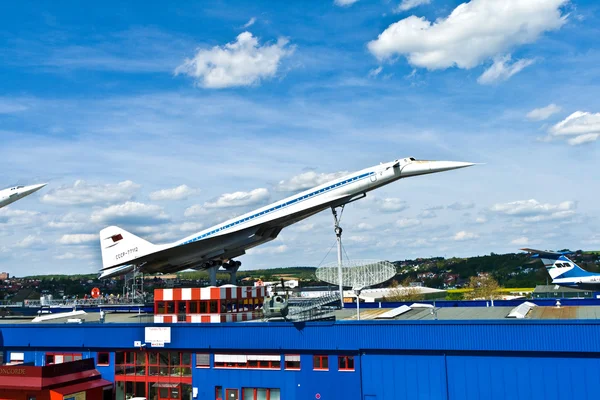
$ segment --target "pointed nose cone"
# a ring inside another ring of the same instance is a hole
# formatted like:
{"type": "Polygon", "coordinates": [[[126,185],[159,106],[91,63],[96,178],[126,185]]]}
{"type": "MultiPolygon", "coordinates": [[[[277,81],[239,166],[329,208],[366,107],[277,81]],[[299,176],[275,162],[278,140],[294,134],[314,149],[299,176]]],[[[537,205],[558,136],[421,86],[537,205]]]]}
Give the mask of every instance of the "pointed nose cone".
{"type": "Polygon", "coordinates": [[[457,169],[463,168],[475,165],[474,163],[465,162],[447,161],[430,161],[430,168],[431,172],[440,172],[457,169]]]}
{"type": "Polygon", "coordinates": [[[415,176],[420,175],[440,172],[463,168],[469,167],[475,165],[474,163],[465,162],[447,161],[414,161],[402,168],[401,173],[401,177],[415,176]]]}
{"type": "Polygon", "coordinates": [[[39,184],[28,186],[24,189],[26,189],[26,193],[29,194],[33,193],[39,190],[47,185],[47,183],[42,183],[44,184],[39,184]]]}

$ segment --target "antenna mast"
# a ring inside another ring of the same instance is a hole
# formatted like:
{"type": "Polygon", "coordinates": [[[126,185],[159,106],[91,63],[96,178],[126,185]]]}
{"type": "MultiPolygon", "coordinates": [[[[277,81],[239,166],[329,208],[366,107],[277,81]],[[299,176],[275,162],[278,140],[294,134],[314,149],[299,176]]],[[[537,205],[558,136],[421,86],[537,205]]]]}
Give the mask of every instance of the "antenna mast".
{"type": "MultiPolygon", "coordinates": [[[[343,294],[343,287],[342,256],[342,240],[341,242],[342,231],[343,231],[339,224],[339,221],[335,207],[332,207],[332,212],[335,226],[334,230],[336,235],[337,240],[338,272],[339,293],[340,297],[340,306],[343,310],[344,307],[343,294]]],[[[344,206],[342,204],[342,212],[344,206]]]]}

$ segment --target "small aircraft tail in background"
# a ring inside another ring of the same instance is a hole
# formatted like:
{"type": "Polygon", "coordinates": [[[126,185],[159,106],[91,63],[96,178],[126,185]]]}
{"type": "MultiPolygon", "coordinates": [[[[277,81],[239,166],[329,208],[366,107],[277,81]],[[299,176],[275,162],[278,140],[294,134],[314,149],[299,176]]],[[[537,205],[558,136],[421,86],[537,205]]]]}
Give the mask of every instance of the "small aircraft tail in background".
{"type": "Polygon", "coordinates": [[[556,252],[526,248],[520,250],[531,253],[533,258],[537,258],[541,260],[552,279],[552,283],[557,285],[585,289],[600,289],[600,274],[587,271],[578,266],[578,265],[566,256],[573,252],[556,252]]]}

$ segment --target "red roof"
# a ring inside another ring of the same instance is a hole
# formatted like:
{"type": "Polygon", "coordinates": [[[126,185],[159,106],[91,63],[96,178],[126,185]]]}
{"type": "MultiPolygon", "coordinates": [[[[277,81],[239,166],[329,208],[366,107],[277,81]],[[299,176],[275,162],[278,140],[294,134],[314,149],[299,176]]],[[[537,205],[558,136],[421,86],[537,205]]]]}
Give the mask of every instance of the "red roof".
{"type": "Polygon", "coordinates": [[[51,390],[58,393],[64,395],[75,393],[82,391],[100,387],[111,387],[112,389],[113,383],[103,379],[98,379],[94,380],[62,387],[53,389],[51,390]]]}

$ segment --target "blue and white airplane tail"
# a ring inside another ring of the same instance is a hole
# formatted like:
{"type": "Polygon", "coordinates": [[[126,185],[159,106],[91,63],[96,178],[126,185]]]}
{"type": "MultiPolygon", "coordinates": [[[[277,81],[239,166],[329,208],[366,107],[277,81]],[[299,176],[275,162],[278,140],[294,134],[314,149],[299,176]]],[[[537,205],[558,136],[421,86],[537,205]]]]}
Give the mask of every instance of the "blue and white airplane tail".
{"type": "Polygon", "coordinates": [[[539,258],[543,263],[549,274],[553,280],[567,278],[574,279],[599,275],[599,274],[588,272],[580,267],[565,255],[573,253],[571,252],[554,252],[525,248],[521,249],[521,250],[532,253],[532,258],[539,258]]]}

